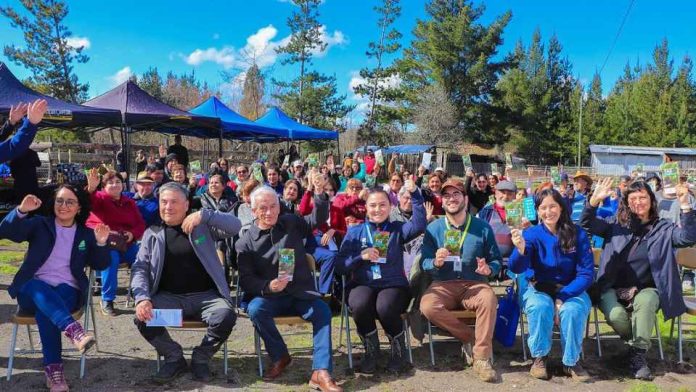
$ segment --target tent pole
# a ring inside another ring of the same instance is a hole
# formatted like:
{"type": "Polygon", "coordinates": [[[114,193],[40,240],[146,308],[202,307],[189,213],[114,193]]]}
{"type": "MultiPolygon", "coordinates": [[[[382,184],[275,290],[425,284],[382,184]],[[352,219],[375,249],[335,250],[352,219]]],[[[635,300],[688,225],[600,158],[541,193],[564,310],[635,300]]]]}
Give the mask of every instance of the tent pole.
{"type": "Polygon", "coordinates": [[[223,132],[222,128],[220,128],[219,137],[218,149],[219,153],[219,158],[222,158],[223,156],[223,132]]]}

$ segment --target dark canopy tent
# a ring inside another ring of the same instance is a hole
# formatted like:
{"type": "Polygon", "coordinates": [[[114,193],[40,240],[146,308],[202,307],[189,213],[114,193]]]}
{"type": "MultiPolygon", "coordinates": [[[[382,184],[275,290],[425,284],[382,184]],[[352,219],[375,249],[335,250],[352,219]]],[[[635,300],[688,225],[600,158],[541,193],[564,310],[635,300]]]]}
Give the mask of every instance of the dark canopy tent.
{"type": "Polygon", "coordinates": [[[119,111],[106,108],[97,108],[69,103],[37,92],[25,86],[16,78],[5,64],[0,61],[0,116],[8,116],[11,106],[21,102],[27,103],[39,99],[45,99],[48,103],[48,110],[39,126],[44,127],[72,128],[117,127],[121,125],[121,115],[119,111]]]}
{"type": "Polygon", "coordinates": [[[264,142],[281,140],[286,138],[287,134],[285,130],[265,126],[254,123],[231,109],[223,103],[216,97],[211,97],[188,112],[198,115],[218,118],[221,122],[222,134],[222,138],[236,139],[238,140],[264,142]]]}
{"type": "Polygon", "coordinates": [[[286,133],[285,138],[289,140],[338,140],[338,133],[334,131],[320,130],[296,122],[279,109],[274,107],[269,110],[264,116],[255,121],[255,123],[268,127],[280,129],[286,133]]]}

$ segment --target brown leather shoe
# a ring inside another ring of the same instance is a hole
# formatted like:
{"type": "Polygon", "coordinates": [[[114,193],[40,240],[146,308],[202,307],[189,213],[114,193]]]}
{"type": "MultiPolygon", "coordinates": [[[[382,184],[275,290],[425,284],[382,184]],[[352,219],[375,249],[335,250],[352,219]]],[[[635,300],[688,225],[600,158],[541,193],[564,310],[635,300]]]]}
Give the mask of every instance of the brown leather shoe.
{"type": "Polygon", "coordinates": [[[310,388],[324,392],[342,392],[343,388],[339,387],[328,372],[327,370],[322,369],[320,370],[315,370],[312,374],[309,383],[310,388]]]}
{"type": "Polygon", "coordinates": [[[281,376],[285,368],[290,364],[292,359],[289,354],[284,355],[281,359],[276,362],[272,364],[271,368],[264,374],[263,379],[265,381],[270,381],[274,380],[280,376],[281,376]]]}

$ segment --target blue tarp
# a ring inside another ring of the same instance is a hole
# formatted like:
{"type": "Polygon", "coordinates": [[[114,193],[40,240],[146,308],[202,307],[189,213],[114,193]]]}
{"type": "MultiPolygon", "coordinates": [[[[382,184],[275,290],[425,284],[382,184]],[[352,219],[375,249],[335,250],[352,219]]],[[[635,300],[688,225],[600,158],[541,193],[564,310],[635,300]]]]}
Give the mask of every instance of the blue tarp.
{"type": "Polygon", "coordinates": [[[268,127],[280,129],[284,130],[286,133],[285,137],[290,140],[321,140],[323,139],[334,140],[338,139],[338,133],[334,131],[320,130],[298,123],[289,117],[279,109],[274,107],[269,110],[264,116],[255,121],[256,124],[262,125],[268,127]]]}
{"type": "Polygon", "coordinates": [[[58,127],[62,128],[85,127],[106,127],[110,126],[117,127],[121,125],[121,114],[116,110],[88,107],[67,102],[39,93],[22,84],[12,73],[4,63],[0,62],[0,116],[8,116],[11,107],[21,102],[27,103],[39,99],[45,99],[48,104],[48,111],[39,125],[41,127],[58,127]]]}
{"type": "MultiPolygon", "coordinates": [[[[398,153],[401,154],[419,154],[427,151],[436,146],[434,145],[398,145],[396,146],[383,147],[375,146],[367,146],[368,149],[372,149],[374,151],[380,149],[386,154],[398,153]]],[[[365,152],[364,146],[357,149],[356,148],[356,152],[365,152]]]]}
{"type": "Polygon", "coordinates": [[[202,116],[215,117],[220,119],[223,132],[223,138],[227,138],[241,140],[264,141],[274,141],[285,138],[288,132],[276,128],[272,128],[257,124],[245,118],[228,107],[216,97],[211,97],[188,112],[202,116]]]}
{"type": "Polygon", "coordinates": [[[219,138],[220,120],[216,118],[195,115],[172,107],[156,99],[143,90],[132,81],[127,81],[107,92],[84,103],[84,105],[96,108],[102,108],[115,109],[121,111],[123,124],[132,131],[149,130],[165,133],[179,134],[207,138],[219,138]]]}

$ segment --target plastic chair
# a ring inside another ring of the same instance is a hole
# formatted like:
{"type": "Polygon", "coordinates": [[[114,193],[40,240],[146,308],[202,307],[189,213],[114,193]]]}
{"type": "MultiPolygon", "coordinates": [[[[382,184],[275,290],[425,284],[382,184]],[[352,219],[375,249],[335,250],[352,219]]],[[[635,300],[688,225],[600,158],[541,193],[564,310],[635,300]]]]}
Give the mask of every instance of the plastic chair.
{"type": "MultiPolygon", "coordinates": [[[[32,337],[32,332],[38,332],[38,330],[32,329],[32,325],[36,325],[36,320],[33,314],[23,312],[17,305],[17,310],[10,320],[13,324],[8,360],[7,374],[6,379],[11,380],[15,354],[40,354],[41,350],[35,349],[32,337]],[[20,325],[26,325],[30,349],[28,350],[17,350],[16,346],[18,330],[20,325]]],[[[93,308],[90,301],[91,293],[88,289],[82,306],[72,313],[73,319],[78,320],[84,316],[83,325],[85,331],[90,331],[90,319],[95,326],[91,329],[97,339],[96,323],[93,308]]],[[[86,352],[80,355],[80,371],[79,375],[80,379],[84,378],[86,362],[86,352]]],[[[92,287],[94,275],[90,269],[88,282],[89,281],[88,287],[92,287]]],[[[63,349],[64,352],[76,352],[74,348],[63,349]]]]}
{"type": "MultiPolygon", "coordinates": [[[[681,267],[692,269],[696,269],[696,248],[679,248],[676,254],[677,262],[681,267]]],[[[683,325],[696,325],[693,323],[682,322],[682,317],[681,315],[677,317],[678,331],[678,347],[679,363],[683,363],[683,344],[684,340],[683,335],[683,325]]],[[[687,309],[685,314],[696,316],[696,295],[689,297],[683,296],[684,301],[687,309]]],[[[673,318],[671,327],[670,336],[671,338],[674,325],[674,320],[673,318]]],[[[693,338],[685,341],[692,342],[695,341],[693,338]]]]}

